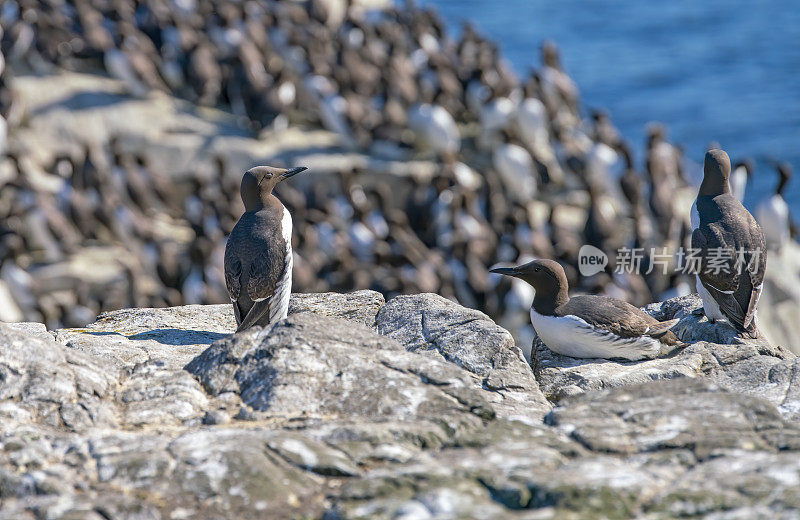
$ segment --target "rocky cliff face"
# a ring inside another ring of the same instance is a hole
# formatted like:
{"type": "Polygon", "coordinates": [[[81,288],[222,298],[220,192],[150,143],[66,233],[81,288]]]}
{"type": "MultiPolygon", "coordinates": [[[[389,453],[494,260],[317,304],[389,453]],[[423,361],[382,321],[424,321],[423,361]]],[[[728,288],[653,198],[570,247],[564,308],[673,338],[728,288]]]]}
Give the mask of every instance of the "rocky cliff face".
{"type": "Polygon", "coordinates": [[[0,519],[49,518],[408,518],[757,518],[793,518],[800,508],[800,361],[786,349],[759,342],[735,342],[723,326],[712,326],[691,313],[700,303],[692,298],[671,300],[648,309],[661,318],[681,317],[677,332],[692,344],[666,358],[634,363],[564,358],[535,343],[531,369],[508,333],[484,315],[428,293],[385,301],[379,293],[293,295],[289,318],[269,330],[259,329],[232,336],[234,321],[228,305],[123,310],[105,314],[87,328],[48,331],[38,324],[0,324],[0,519]]]}

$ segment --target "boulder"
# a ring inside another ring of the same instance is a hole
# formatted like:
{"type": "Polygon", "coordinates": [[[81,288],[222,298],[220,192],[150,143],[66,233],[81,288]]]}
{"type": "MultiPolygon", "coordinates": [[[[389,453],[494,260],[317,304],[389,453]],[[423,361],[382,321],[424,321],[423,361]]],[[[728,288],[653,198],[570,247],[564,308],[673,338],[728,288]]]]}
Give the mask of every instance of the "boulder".
{"type": "Polygon", "coordinates": [[[672,518],[737,509],[738,518],[756,518],[766,510],[769,517],[790,518],[798,505],[795,489],[800,473],[796,459],[789,459],[800,447],[800,430],[785,421],[770,403],[757,398],[730,393],[703,382],[660,381],[642,385],[588,393],[566,399],[548,415],[546,424],[533,426],[514,421],[496,420],[480,430],[459,437],[459,446],[434,452],[423,451],[391,469],[375,469],[341,487],[333,518],[446,518],[450,517],[489,518],[672,518]],[[737,468],[734,478],[727,478],[732,468],[737,468]]]}
{"type": "Polygon", "coordinates": [[[119,310],[101,314],[95,322],[83,328],[59,330],[55,332],[56,341],[78,351],[104,359],[119,368],[133,368],[137,363],[152,362],[170,369],[180,369],[206,348],[214,341],[228,336],[235,330],[236,326],[231,306],[227,305],[191,305],[160,309],[144,308],[119,310]]]}
{"type": "Polygon", "coordinates": [[[723,518],[723,511],[737,510],[730,518],[759,518],[767,511],[770,518],[788,518],[800,508],[797,486],[800,481],[798,458],[791,455],[800,449],[800,426],[787,422],[767,400],[725,391],[704,381],[686,381],[670,380],[613,389],[566,398],[547,418],[547,422],[579,442],[598,457],[584,457],[578,461],[581,471],[573,472],[567,480],[556,476],[547,487],[567,486],[581,490],[600,485],[607,493],[587,498],[583,506],[599,501],[619,512],[621,517],[669,518],[695,516],[723,518]],[[609,488],[618,488],[614,494],[608,494],[609,488]],[[586,468],[594,461],[594,471],[586,468]]]}
{"type": "Polygon", "coordinates": [[[479,311],[465,308],[436,294],[421,294],[409,296],[399,296],[389,301],[378,313],[375,320],[376,331],[400,342],[407,350],[425,355],[432,358],[451,362],[481,378],[483,387],[495,393],[493,401],[499,413],[505,416],[527,416],[545,412],[549,409],[549,405],[540,391],[530,367],[509,332],[495,324],[489,317],[479,311]]]}
{"type": "Polygon", "coordinates": [[[30,336],[33,336],[46,341],[53,339],[53,335],[49,332],[43,323],[35,322],[12,322],[3,324],[9,329],[23,333],[30,336]]]}
{"type": "Polygon", "coordinates": [[[793,425],[785,421],[773,405],[766,400],[756,397],[722,391],[719,387],[700,380],[683,381],[671,380],[602,391],[567,399],[547,416],[547,423],[559,428],[593,452],[629,454],[650,452],[667,449],[688,449],[697,460],[706,460],[721,450],[743,450],[756,451],[787,449],[800,450],[800,425],[793,425]]]}
{"type": "Polygon", "coordinates": [[[0,323],[0,422],[7,429],[26,424],[35,424],[70,431],[83,431],[91,427],[114,426],[116,422],[113,407],[109,402],[117,382],[117,374],[108,364],[79,352],[65,349],[52,340],[36,335],[29,335],[0,323]]]}
{"type": "MultiPolygon", "coordinates": [[[[95,322],[84,328],[60,329],[54,333],[58,342],[80,351],[105,358],[120,368],[132,368],[138,363],[153,362],[171,369],[180,369],[202,352],[213,342],[231,335],[237,329],[231,304],[214,305],[189,305],[160,309],[144,308],[119,310],[101,314],[95,322]]],[[[345,318],[370,326],[374,324],[374,317],[384,300],[382,294],[372,291],[358,291],[350,294],[331,293],[309,294],[292,294],[289,313],[309,311],[320,314],[345,318]]]]}
{"type": "Polygon", "coordinates": [[[294,314],[300,312],[313,312],[318,314],[351,320],[369,327],[374,325],[376,315],[386,302],[381,293],[369,290],[362,290],[346,294],[330,292],[324,293],[293,294],[290,301],[289,314],[294,314]]]}
{"type": "Polygon", "coordinates": [[[363,325],[313,313],[302,313],[293,315],[269,329],[253,329],[216,343],[186,366],[186,370],[196,376],[212,397],[229,392],[236,393],[258,418],[301,416],[334,418],[405,419],[429,418],[456,423],[472,423],[494,417],[494,411],[483,396],[479,380],[471,374],[443,361],[430,360],[406,351],[396,341],[379,335],[363,325]]]}

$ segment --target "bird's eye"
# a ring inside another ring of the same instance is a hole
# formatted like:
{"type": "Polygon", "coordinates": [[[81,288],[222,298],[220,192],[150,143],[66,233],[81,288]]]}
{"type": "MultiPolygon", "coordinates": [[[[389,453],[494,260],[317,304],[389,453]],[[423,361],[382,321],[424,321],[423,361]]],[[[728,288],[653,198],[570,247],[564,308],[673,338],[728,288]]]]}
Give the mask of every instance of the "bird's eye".
{"type": "Polygon", "coordinates": [[[538,267],[534,269],[535,272],[539,272],[540,271],[540,267],[539,269],[538,267]]]}

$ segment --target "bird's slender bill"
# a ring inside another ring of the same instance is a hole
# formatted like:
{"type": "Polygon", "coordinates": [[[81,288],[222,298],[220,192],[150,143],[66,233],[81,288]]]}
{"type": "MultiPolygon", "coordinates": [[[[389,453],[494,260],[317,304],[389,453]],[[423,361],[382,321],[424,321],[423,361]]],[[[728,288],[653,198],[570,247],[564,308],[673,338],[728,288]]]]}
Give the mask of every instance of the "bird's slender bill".
{"type": "Polygon", "coordinates": [[[490,269],[490,272],[509,276],[516,276],[520,274],[516,267],[498,267],[496,268],[490,269]]]}
{"type": "Polygon", "coordinates": [[[303,171],[307,170],[307,167],[296,167],[286,170],[286,172],[282,174],[281,178],[286,179],[295,175],[303,171]]]}

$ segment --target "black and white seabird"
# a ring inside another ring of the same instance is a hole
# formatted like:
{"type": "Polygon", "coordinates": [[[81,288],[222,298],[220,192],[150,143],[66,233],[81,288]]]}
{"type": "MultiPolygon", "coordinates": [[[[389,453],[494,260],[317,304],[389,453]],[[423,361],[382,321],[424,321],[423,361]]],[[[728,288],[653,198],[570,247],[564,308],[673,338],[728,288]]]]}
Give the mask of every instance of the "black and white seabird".
{"type": "Polygon", "coordinates": [[[292,278],[292,252],[291,243],[292,219],[289,212],[272,192],[279,182],[305,170],[305,166],[288,169],[259,166],[246,171],[243,177],[240,190],[245,212],[238,221],[227,241],[224,260],[225,281],[238,325],[237,332],[255,325],[264,326],[287,317],[292,278]]]}
{"type": "Polygon", "coordinates": [[[750,159],[739,160],[734,164],[730,182],[732,193],[739,201],[743,202],[747,185],[751,178],[754,170],[753,163],[750,159]]]}
{"type": "Polygon", "coordinates": [[[656,357],[664,348],[678,344],[678,338],[669,330],[678,323],[677,319],[661,322],[629,303],[610,297],[594,295],[581,295],[570,298],[568,294],[568,282],[563,267],[554,260],[533,260],[519,267],[505,268],[493,268],[491,272],[520,278],[535,288],[535,294],[530,313],[532,324],[537,334],[546,346],[556,353],[577,358],[622,358],[630,360],[638,360],[656,357]]]}
{"type": "Polygon", "coordinates": [[[741,333],[745,333],[753,337],[758,335],[755,321],[756,307],[761,293],[766,267],[766,244],[761,228],[752,216],[732,193],[729,182],[731,167],[729,157],[723,150],[714,149],[706,152],[704,164],[704,177],[691,212],[691,218],[693,231],[691,245],[701,260],[697,275],[697,289],[703,301],[703,311],[709,320],[727,319],[741,333]]]}
{"type": "Polygon", "coordinates": [[[755,210],[758,221],[762,227],[767,245],[772,250],[780,251],[790,237],[790,214],[789,207],[783,195],[786,184],[791,180],[792,174],[791,164],[786,163],[779,163],[777,167],[779,179],[775,192],[772,196],[758,205],[755,210]]]}

